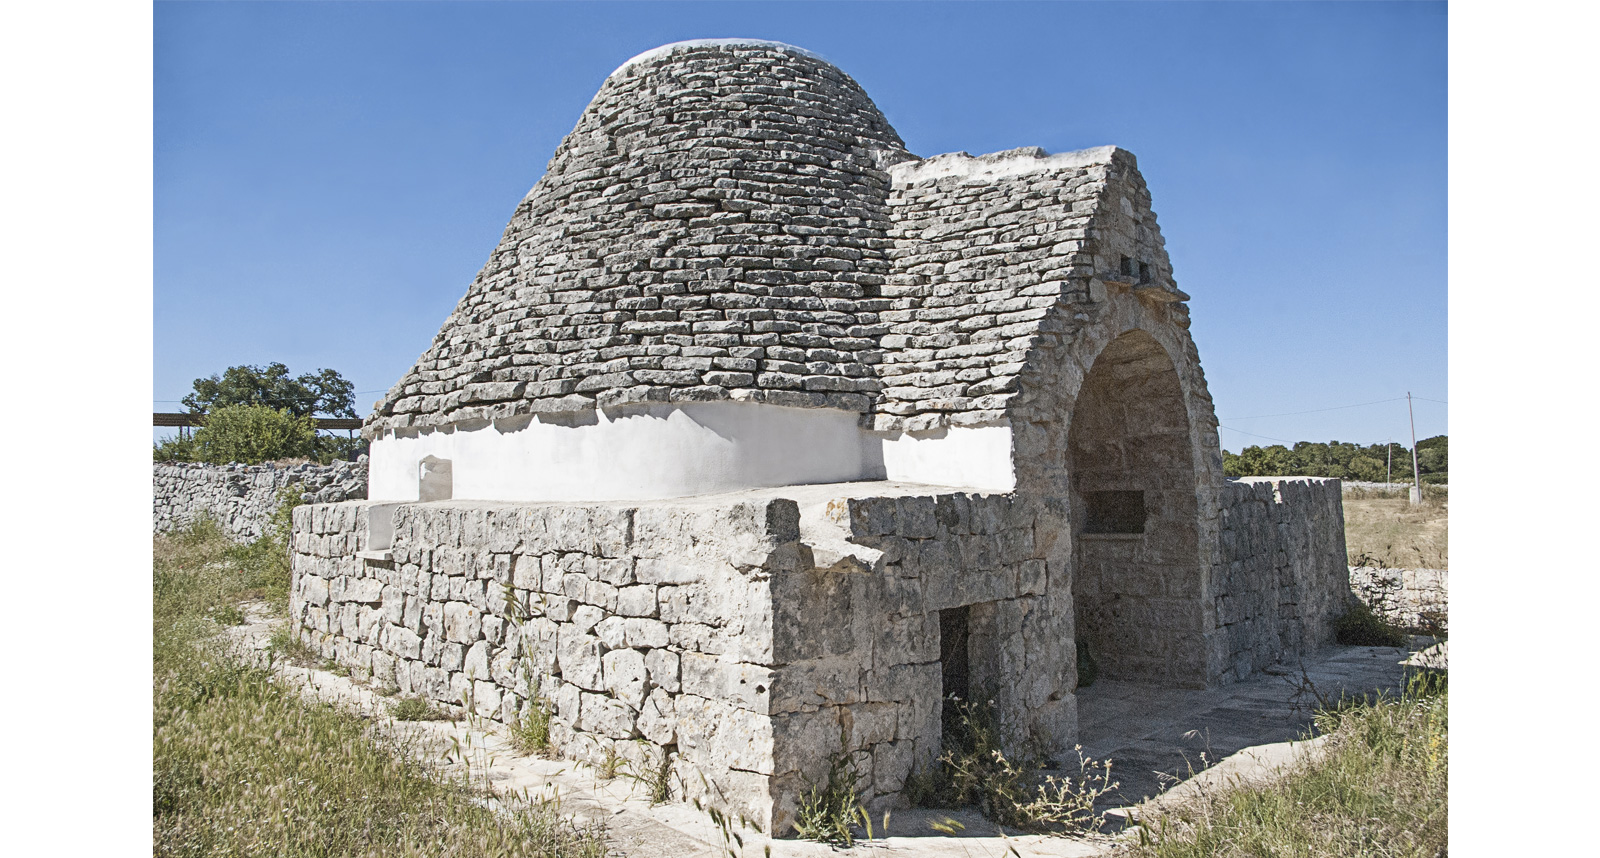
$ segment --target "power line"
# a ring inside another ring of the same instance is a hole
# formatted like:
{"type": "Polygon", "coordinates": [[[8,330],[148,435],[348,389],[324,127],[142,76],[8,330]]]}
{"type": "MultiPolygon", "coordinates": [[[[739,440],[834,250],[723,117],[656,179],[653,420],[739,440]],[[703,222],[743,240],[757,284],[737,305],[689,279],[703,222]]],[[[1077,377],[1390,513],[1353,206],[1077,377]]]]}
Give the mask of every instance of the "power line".
{"type": "Polygon", "coordinates": [[[1243,417],[1237,417],[1223,418],[1233,420],[1252,419],[1315,413],[1359,407],[1398,401],[1402,401],[1406,397],[1397,397],[1395,398],[1362,403],[1301,411],[1243,417]]]}
{"type": "Polygon", "coordinates": [[[1296,443],[1287,440],[1268,436],[1263,436],[1253,433],[1246,432],[1229,427],[1223,426],[1219,424],[1220,428],[1257,438],[1261,438],[1267,440],[1271,440],[1286,444],[1296,443]]]}

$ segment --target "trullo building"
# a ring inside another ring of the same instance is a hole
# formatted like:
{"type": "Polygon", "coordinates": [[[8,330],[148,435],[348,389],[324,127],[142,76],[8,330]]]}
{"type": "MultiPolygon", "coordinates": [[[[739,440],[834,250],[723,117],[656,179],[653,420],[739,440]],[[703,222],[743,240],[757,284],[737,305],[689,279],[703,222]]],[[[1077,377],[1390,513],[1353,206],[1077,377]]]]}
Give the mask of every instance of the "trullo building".
{"type": "Polygon", "coordinates": [[[1052,155],[1036,148],[916,158],[852,78],[810,52],[768,41],[718,40],[667,45],[630,60],[605,80],[427,351],[376,405],[365,430],[372,443],[369,500],[298,508],[292,612],[306,641],[363,676],[508,721],[547,704],[562,753],[597,761],[610,749],[654,765],[670,759],[674,792],[787,831],[802,785],[825,776],[830,753],[853,752],[873,807],[895,803],[908,774],[939,754],[944,695],[992,694],[1009,735],[1069,747],[1077,734],[1078,647],[1109,677],[1191,687],[1230,681],[1331,639],[1330,618],[1346,600],[1342,518],[1336,481],[1225,482],[1214,411],[1146,184],[1131,153],[1111,146],[1052,155]]]}

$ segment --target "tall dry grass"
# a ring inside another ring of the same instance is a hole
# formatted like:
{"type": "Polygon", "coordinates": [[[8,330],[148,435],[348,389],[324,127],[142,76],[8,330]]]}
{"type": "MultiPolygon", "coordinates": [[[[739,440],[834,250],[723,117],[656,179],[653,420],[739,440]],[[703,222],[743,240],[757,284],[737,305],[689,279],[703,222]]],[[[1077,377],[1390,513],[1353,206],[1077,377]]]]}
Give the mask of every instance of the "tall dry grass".
{"type": "Polygon", "coordinates": [[[1382,566],[1390,568],[1448,569],[1448,489],[1425,485],[1423,503],[1416,506],[1410,505],[1407,491],[1385,492],[1381,490],[1355,489],[1345,492],[1343,499],[1346,529],[1347,553],[1350,565],[1382,566]]]}
{"type": "Polygon", "coordinates": [[[1401,697],[1319,714],[1318,727],[1329,734],[1325,747],[1282,780],[1265,786],[1231,786],[1206,791],[1189,804],[1140,823],[1137,846],[1129,854],[1138,858],[1242,858],[1246,856],[1295,856],[1299,858],[1438,858],[1447,854],[1448,694],[1443,678],[1419,675],[1401,697]]]}
{"type": "Polygon", "coordinates": [[[491,797],[482,785],[442,778],[414,745],[392,730],[336,707],[306,700],[277,681],[273,671],[231,652],[218,632],[241,619],[238,603],[248,596],[282,596],[282,559],[261,543],[249,550],[231,546],[215,525],[203,524],[155,541],[153,834],[155,856],[548,856],[552,858],[597,858],[606,852],[600,832],[575,828],[550,805],[509,796],[491,797]]]}

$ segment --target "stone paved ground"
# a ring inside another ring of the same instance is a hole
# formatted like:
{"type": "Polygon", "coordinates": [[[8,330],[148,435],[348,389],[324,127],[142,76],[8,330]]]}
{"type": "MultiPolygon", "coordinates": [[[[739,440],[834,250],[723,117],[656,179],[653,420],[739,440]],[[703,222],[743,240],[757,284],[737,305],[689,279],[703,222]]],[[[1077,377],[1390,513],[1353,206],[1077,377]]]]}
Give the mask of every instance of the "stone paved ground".
{"type": "MultiPolygon", "coordinates": [[[[1199,767],[1199,754],[1210,748],[1207,759],[1229,758],[1211,774],[1271,771],[1290,759],[1303,744],[1282,744],[1303,734],[1317,698],[1303,688],[1305,678],[1324,696],[1399,689],[1408,652],[1382,648],[1335,647],[1281,675],[1267,675],[1220,689],[1185,691],[1104,680],[1082,691],[1080,715],[1086,753],[1097,759],[1113,758],[1115,777],[1123,783],[1122,801],[1131,804],[1158,792],[1162,782],[1154,772],[1187,772],[1186,758],[1199,767]]],[[[680,803],[650,806],[644,788],[624,776],[604,781],[586,764],[517,756],[496,724],[459,722],[394,722],[396,730],[418,737],[427,754],[437,759],[453,746],[464,748],[474,778],[485,777],[498,789],[557,799],[563,810],[582,822],[603,821],[619,857],[709,858],[771,855],[786,858],[832,855],[836,850],[821,844],[767,838],[755,831],[738,831],[744,844],[729,843],[707,814],[680,803]]],[[[1116,854],[1119,844],[1109,837],[1066,839],[1001,832],[973,811],[901,811],[892,815],[888,835],[856,848],[861,854],[942,858],[1016,855],[1086,858],[1116,854]],[[930,824],[952,818],[966,827],[958,836],[939,834],[930,824]]],[[[336,701],[372,717],[384,717],[389,701],[367,688],[328,671],[283,666],[283,675],[317,698],[336,701]]],[[[263,650],[275,621],[252,607],[248,623],[233,632],[248,649],[263,650]]],[[[1131,809],[1108,807],[1115,821],[1131,809]]],[[[443,768],[459,774],[460,763],[443,768]]]]}
{"type": "MultiPolygon", "coordinates": [[[[1303,663],[1280,664],[1244,682],[1203,690],[1187,690],[1103,680],[1079,691],[1080,738],[1086,755],[1098,760],[1112,759],[1114,777],[1122,784],[1119,804],[1135,805],[1171,786],[1173,777],[1183,777],[1251,747],[1299,740],[1306,735],[1319,702],[1379,692],[1397,693],[1403,686],[1410,651],[1395,648],[1334,646],[1325,649],[1303,663]]],[[[1415,638],[1418,647],[1432,643],[1431,639],[1415,638]]]]}

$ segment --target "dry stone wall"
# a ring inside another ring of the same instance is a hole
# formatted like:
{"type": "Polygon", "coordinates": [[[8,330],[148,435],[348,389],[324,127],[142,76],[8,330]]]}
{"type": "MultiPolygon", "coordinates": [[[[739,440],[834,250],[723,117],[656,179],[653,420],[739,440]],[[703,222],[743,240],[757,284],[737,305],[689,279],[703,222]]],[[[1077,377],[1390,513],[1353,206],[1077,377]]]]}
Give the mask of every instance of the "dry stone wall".
{"type": "Polygon", "coordinates": [[[261,535],[278,505],[279,491],[290,486],[299,487],[308,503],[328,503],[367,497],[367,459],[363,455],[358,462],[337,462],[324,466],[311,463],[285,466],[265,465],[182,463],[156,463],[153,467],[153,528],[156,533],[175,530],[203,516],[215,519],[232,539],[250,542],[261,535]]]}
{"type": "Polygon", "coordinates": [[[1380,617],[1402,628],[1424,631],[1448,631],[1448,571],[1440,569],[1402,569],[1367,567],[1349,567],[1350,589],[1355,596],[1365,603],[1380,617]]]}
{"type": "Polygon", "coordinates": [[[564,755],[599,762],[610,750],[644,767],[672,754],[675,793],[787,830],[804,785],[825,779],[830,753],[853,754],[871,808],[892,804],[913,766],[929,764],[939,751],[942,686],[939,610],[970,605],[972,635],[967,656],[977,687],[992,686],[1002,719],[1015,736],[1070,741],[1075,734],[1070,612],[1055,611],[1049,599],[1070,599],[1045,562],[1053,538],[1041,512],[1007,496],[952,495],[839,499],[828,505],[804,540],[795,500],[708,498],[646,504],[342,503],[296,509],[291,614],[308,645],[380,684],[445,703],[468,701],[481,715],[513,722],[537,695],[553,706],[552,737],[564,755]],[[392,545],[374,550],[375,534],[392,515],[392,545]],[[355,552],[387,549],[389,560],[362,559],[355,552]]]}
{"type": "Polygon", "coordinates": [[[1283,658],[1303,654],[1333,642],[1333,621],[1349,607],[1349,590],[1340,481],[1327,478],[1244,478],[1224,485],[1221,520],[1221,562],[1213,574],[1212,590],[1217,626],[1214,642],[1225,669],[1219,679],[1225,682],[1238,680],[1283,658]]]}
{"type": "Polygon", "coordinates": [[[620,69],[608,78],[512,218],[499,245],[419,362],[377,403],[367,433],[552,412],[589,411],[640,402],[755,401],[779,405],[866,411],[878,386],[869,366],[877,360],[880,300],[873,297],[887,275],[887,165],[913,157],[859,85],[835,67],[783,45],[683,45],[620,69]]]}

